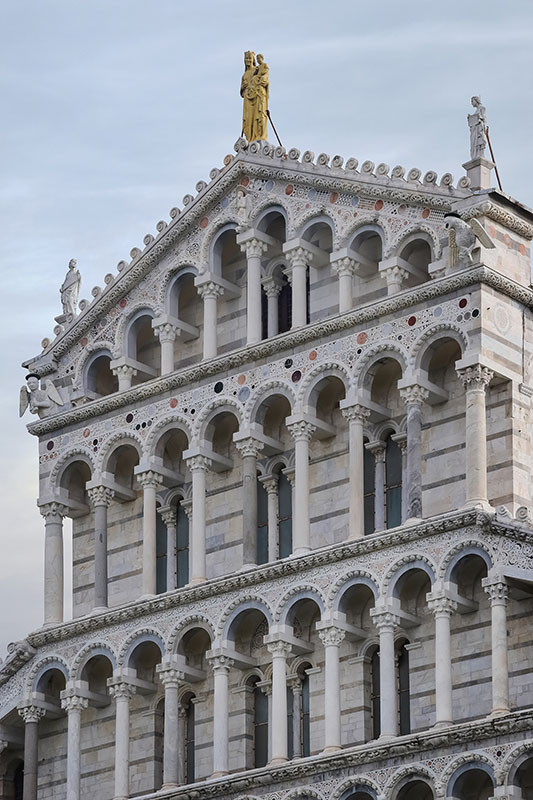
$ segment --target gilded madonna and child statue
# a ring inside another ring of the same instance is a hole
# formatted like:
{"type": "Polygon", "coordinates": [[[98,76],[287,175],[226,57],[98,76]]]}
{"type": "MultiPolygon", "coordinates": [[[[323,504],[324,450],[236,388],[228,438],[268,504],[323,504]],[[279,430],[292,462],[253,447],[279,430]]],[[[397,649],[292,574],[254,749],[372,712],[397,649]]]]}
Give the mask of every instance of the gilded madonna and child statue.
{"type": "Polygon", "coordinates": [[[245,70],[242,77],[240,94],[243,98],[243,127],[242,132],[248,142],[267,139],[269,83],[269,70],[263,56],[247,50],[244,55],[245,70]]]}

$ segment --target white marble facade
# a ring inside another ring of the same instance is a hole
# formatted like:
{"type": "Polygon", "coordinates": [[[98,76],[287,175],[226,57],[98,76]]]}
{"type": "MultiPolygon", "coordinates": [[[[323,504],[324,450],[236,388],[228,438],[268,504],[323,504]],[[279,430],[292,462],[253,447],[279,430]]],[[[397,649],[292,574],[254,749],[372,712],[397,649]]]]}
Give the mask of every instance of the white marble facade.
{"type": "MultiPolygon", "coordinates": [[[[0,669],[0,797],[8,800],[161,797],[183,800],[226,797],[235,800],[479,800],[533,797],[533,537],[531,527],[531,397],[533,393],[533,330],[530,264],[533,212],[497,192],[451,176],[347,160],[239,140],[232,155],[169,215],[93,293],[57,325],[41,354],[30,361],[26,405],[40,417],[28,427],[39,439],[39,504],[45,531],[44,626],[13,645],[0,669]],[[73,518],[73,620],[63,619],[63,530],[65,517],[73,518]]],[[[469,175],[482,184],[488,177],[469,162],[469,175]]]]}

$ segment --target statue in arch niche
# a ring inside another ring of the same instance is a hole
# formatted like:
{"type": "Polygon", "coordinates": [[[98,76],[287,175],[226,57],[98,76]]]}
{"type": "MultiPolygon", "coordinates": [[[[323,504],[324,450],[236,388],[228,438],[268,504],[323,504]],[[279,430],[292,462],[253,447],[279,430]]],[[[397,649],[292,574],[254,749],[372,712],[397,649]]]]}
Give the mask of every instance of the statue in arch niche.
{"type": "Polygon", "coordinates": [[[245,70],[242,77],[240,94],[243,99],[243,134],[248,142],[260,140],[267,140],[269,83],[269,70],[262,54],[255,55],[254,51],[246,51],[244,55],[245,70]]]}

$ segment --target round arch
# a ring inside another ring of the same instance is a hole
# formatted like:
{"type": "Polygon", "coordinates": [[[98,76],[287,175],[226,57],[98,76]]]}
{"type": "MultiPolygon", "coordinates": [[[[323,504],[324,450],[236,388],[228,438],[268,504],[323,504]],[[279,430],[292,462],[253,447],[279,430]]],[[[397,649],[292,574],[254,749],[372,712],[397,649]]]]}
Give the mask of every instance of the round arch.
{"type": "Polygon", "coordinates": [[[62,456],[54,466],[50,478],[50,487],[54,490],[60,488],[62,479],[65,472],[72,464],[80,461],[86,464],[91,472],[91,476],[94,476],[96,468],[93,458],[89,451],[84,448],[76,448],[69,451],[62,456]]]}
{"type": "Polygon", "coordinates": [[[493,566],[494,562],[492,557],[483,543],[476,540],[465,540],[455,544],[455,546],[444,555],[438,571],[440,577],[446,581],[450,580],[453,570],[462,559],[469,556],[478,556],[485,562],[488,572],[493,566]]]}
{"type": "Polygon", "coordinates": [[[122,646],[119,654],[118,661],[118,666],[128,666],[129,660],[134,650],[141,644],[147,642],[156,644],[160,648],[162,659],[166,653],[164,639],[163,635],[158,630],[145,628],[132,632],[125,641],[122,646]]]}
{"type": "Polygon", "coordinates": [[[334,611],[338,611],[343,597],[347,591],[353,587],[358,585],[365,586],[370,589],[374,597],[375,602],[378,602],[379,594],[377,580],[368,572],[360,570],[352,570],[339,578],[332,586],[328,594],[327,602],[328,608],[334,611]]]}
{"type": "Polygon", "coordinates": [[[36,692],[39,682],[46,673],[50,671],[58,671],[62,673],[67,683],[70,677],[69,668],[66,661],[60,655],[52,655],[38,661],[28,678],[27,688],[30,693],[36,692]]]}
{"type": "Polygon", "coordinates": [[[107,471],[107,467],[110,459],[113,454],[120,446],[124,445],[133,447],[136,451],[140,461],[144,454],[144,445],[142,439],[135,432],[129,431],[121,431],[116,433],[108,439],[101,451],[97,463],[98,471],[102,472],[107,471]]]}
{"type": "Polygon", "coordinates": [[[352,385],[352,378],[347,367],[340,362],[326,362],[317,365],[307,374],[298,391],[297,402],[299,406],[304,406],[310,404],[314,392],[322,380],[332,377],[337,378],[341,381],[344,387],[346,397],[352,385]]]}
{"type": "Polygon", "coordinates": [[[285,624],[292,608],[301,600],[311,600],[315,602],[319,609],[321,617],[323,618],[326,606],[325,599],[320,589],[312,585],[305,585],[292,588],[283,595],[277,605],[274,614],[274,623],[285,624]]]}
{"type": "Polygon", "coordinates": [[[243,421],[247,423],[255,422],[259,410],[262,404],[270,397],[280,395],[286,398],[290,405],[293,414],[296,401],[296,396],[291,386],[284,381],[278,380],[270,380],[261,385],[250,397],[247,402],[244,410],[243,421]]]}
{"type": "Polygon", "coordinates": [[[84,668],[91,659],[96,656],[102,656],[107,657],[115,671],[117,663],[117,658],[116,654],[109,644],[99,641],[93,641],[84,646],[75,657],[71,669],[72,680],[81,680],[82,673],[84,668]]]}
{"type": "Polygon", "coordinates": [[[213,419],[220,414],[225,413],[229,413],[236,417],[238,422],[239,430],[242,426],[243,414],[242,408],[234,398],[223,395],[209,402],[202,410],[195,421],[193,434],[201,439],[205,438],[206,430],[213,419]]]}
{"type": "Polygon", "coordinates": [[[397,362],[400,367],[402,374],[405,374],[408,362],[406,352],[395,343],[389,342],[371,349],[365,355],[359,364],[354,379],[354,384],[357,389],[364,389],[368,379],[369,373],[373,366],[383,359],[389,359],[397,362]]]}
{"type": "Polygon", "coordinates": [[[236,618],[243,612],[250,610],[255,610],[261,612],[265,617],[270,628],[272,624],[273,618],[273,613],[271,608],[264,599],[249,595],[237,599],[226,608],[222,614],[217,626],[217,640],[224,640],[228,639],[229,632],[232,625],[236,618]]]}
{"type": "Polygon", "coordinates": [[[433,326],[424,332],[415,342],[411,349],[408,361],[409,365],[416,370],[422,369],[427,371],[433,346],[441,340],[443,341],[451,339],[455,341],[463,354],[468,347],[469,341],[465,332],[457,324],[447,322],[433,326]]]}
{"type": "Polygon", "coordinates": [[[413,553],[397,561],[387,572],[383,580],[383,596],[392,597],[400,578],[408,572],[414,570],[418,570],[425,572],[432,586],[435,582],[437,571],[435,564],[425,555],[413,553]]]}
{"type": "Polygon", "coordinates": [[[169,414],[162,418],[153,426],[147,439],[144,445],[144,454],[148,457],[154,456],[160,440],[166,433],[172,430],[178,430],[183,432],[187,438],[189,448],[191,443],[192,434],[189,423],[185,418],[180,415],[174,414],[169,414]]]}
{"type": "Polygon", "coordinates": [[[166,649],[169,654],[175,654],[183,637],[191,630],[196,629],[203,629],[209,637],[212,645],[215,639],[215,629],[213,624],[206,616],[198,614],[199,615],[191,615],[181,620],[177,626],[171,631],[167,639],[166,649]]]}

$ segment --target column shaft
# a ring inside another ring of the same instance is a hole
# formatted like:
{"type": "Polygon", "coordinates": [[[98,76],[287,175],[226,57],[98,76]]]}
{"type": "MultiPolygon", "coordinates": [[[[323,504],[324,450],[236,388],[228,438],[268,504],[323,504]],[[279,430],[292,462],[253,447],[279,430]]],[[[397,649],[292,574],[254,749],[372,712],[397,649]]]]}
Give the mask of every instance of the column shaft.
{"type": "Polygon", "coordinates": [[[380,531],[385,529],[385,451],[383,447],[375,451],[375,531],[380,531]]]}
{"type": "Polygon", "coordinates": [[[163,789],[176,787],[179,782],[179,755],[181,743],[179,732],[179,699],[178,695],[179,681],[184,679],[184,674],[178,670],[170,663],[164,661],[155,667],[165,690],[164,715],[163,775],[163,789]]]}
{"type": "Polygon", "coordinates": [[[167,523],[167,591],[173,591],[176,587],[176,524],[167,523]]]}
{"type": "Polygon", "coordinates": [[[108,579],[107,558],[107,504],[97,504],[94,509],[94,517],[95,531],[94,535],[95,549],[94,601],[94,608],[100,608],[107,607],[108,603],[107,594],[108,579]]]}
{"type": "Polygon", "coordinates": [[[362,539],[364,535],[364,446],[363,442],[364,424],[364,419],[369,416],[369,412],[364,407],[357,405],[343,409],[343,415],[348,419],[349,429],[349,482],[350,487],[349,506],[349,539],[362,539]]]}
{"type": "Polygon", "coordinates": [[[39,720],[45,714],[44,710],[35,706],[27,706],[19,709],[19,714],[24,721],[24,763],[23,794],[24,800],[37,800],[38,757],[38,724],[39,720]]]}
{"type": "Polygon", "coordinates": [[[267,293],[267,333],[269,338],[278,334],[279,330],[278,303],[278,291],[275,294],[267,293]]]}
{"type": "Polygon", "coordinates": [[[458,372],[466,388],[465,446],[466,452],[466,507],[479,505],[488,507],[487,472],[486,419],[486,389],[493,375],[491,371],[479,365],[458,372]]]}
{"type": "Polygon", "coordinates": [[[81,712],[83,708],[87,708],[88,700],[72,693],[72,690],[67,689],[61,693],[61,705],[67,712],[67,785],[66,800],[79,800],[80,796],[80,772],[81,750],[81,712]]]}
{"type": "Polygon", "coordinates": [[[243,453],[242,464],[243,518],[243,566],[254,566],[257,562],[257,525],[258,521],[257,514],[258,509],[257,505],[258,501],[257,488],[257,457],[255,453],[243,453]]]}
{"type": "Polygon", "coordinates": [[[339,647],[345,636],[344,631],[334,627],[318,632],[324,645],[325,651],[325,741],[324,752],[328,753],[341,749],[341,715],[340,692],[339,647]]]}
{"type": "Polygon", "coordinates": [[[268,530],[268,558],[269,562],[277,560],[279,556],[279,533],[278,486],[276,477],[264,482],[265,488],[267,492],[268,530]]]}
{"type": "Polygon", "coordinates": [[[487,577],[482,583],[491,601],[491,626],[492,648],[492,715],[503,715],[509,713],[510,708],[509,701],[508,650],[507,637],[507,597],[508,587],[504,581],[492,581],[487,577]]]}
{"type": "Polygon", "coordinates": [[[407,484],[407,496],[408,500],[407,519],[417,519],[422,518],[422,479],[421,475],[422,459],[422,445],[421,441],[422,429],[422,404],[428,396],[428,391],[422,387],[414,385],[400,390],[401,396],[407,406],[407,454],[405,479],[407,484]]]}
{"type": "Polygon", "coordinates": [[[128,800],[129,796],[129,696],[135,692],[134,687],[119,681],[115,678],[109,678],[108,683],[111,695],[115,697],[116,728],[115,733],[115,791],[113,800],[128,800]]]}
{"type": "Polygon", "coordinates": [[[380,676],[380,710],[381,738],[391,738],[397,735],[398,702],[396,680],[394,635],[399,622],[398,616],[390,611],[372,608],[371,613],[379,632],[380,676]]]}
{"type": "Polygon", "coordinates": [[[204,359],[209,359],[217,356],[217,297],[220,292],[217,287],[211,291],[204,291],[203,295],[204,309],[203,349],[203,355],[204,359]]]}
{"type": "Polygon", "coordinates": [[[218,656],[213,661],[214,683],[213,754],[213,777],[223,776],[229,772],[229,718],[228,714],[229,708],[229,671],[232,661],[224,656],[218,656]]]}
{"type": "Polygon", "coordinates": [[[300,758],[302,755],[301,730],[302,702],[302,687],[300,682],[298,681],[299,685],[293,685],[293,758],[300,758]]]}
{"type": "Polygon", "coordinates": [[[436,712],[435,727],[442,727],[448,726],[453,723],[452,700],[452,672],[451,649],[450,621],[452,612],[456,610],[457,604],[449,598],[444,595],[428,593],[427,598],[429,608],[433,611],[435,618],[435,680],[436,712]]]}
{"type": "Polygon", "coordinates": [[[211,462],[203,456],[196,456],[189,459],[189,465],[192,475],[192,534],[190,544],[190,584],[200,583],[206,580],[206,551],[205,547],[206,527],[206,472],[211,462]]]}
{"type": "Polygon", "coordinates": [[[261,281],[261,261],[260,256],[254,253],[248,247],[247,266],[247,343],[251,344],[262,340],[262,320],[261,297],[262,288],[261,281]]]}
{"type": "Polygon", "coordinates": [[[287,696],[286,673],[286,659],[291,647],[284,642],[273,642],[267,646],[272,655],[272,753],[271,764],[286,762],[288,758],[287,746],[288,742],[287,721],[287,696]]]}
{"type": "Polygon", "coordinates": [[[138,476],[139,482],[143,488],[143,596],[147,597],[155,595],[157,590],[156,569],[156,492],[159,481],[155,473],[149,471],[138,476]]]}
{"type": "Polygon", "coordinates": [[[296,328],[307,324],[307,264],[299,262],[293,265],[292,270],[292,328],[296,328]]]}
{"type": "Polygon", "coordinates": [[[174,338],[171,339],[167,337],[160,337],[161,349],[161,375],[166,375],[172,373],[174,370],[174,338]]]}
{"type": "Polygon", "coordinates": [[[45,519],[44,585],[44,624],[56,624],[63,622],[64,567],[63,540],[63,517],[67,510],[64,506],[57,503],[51,503],[40,507],[41,513],[45,519]]]}
{"type": "Polygon", "coordinates": [[[310,520],[309,497],[309,441],[315,429],[313,425],[303,420],[288,424],[288,428],[295,441],[295,485],[293,509],[294,526],[293,531],[293,554],[298,555],[310,551],[310,520]]]}

